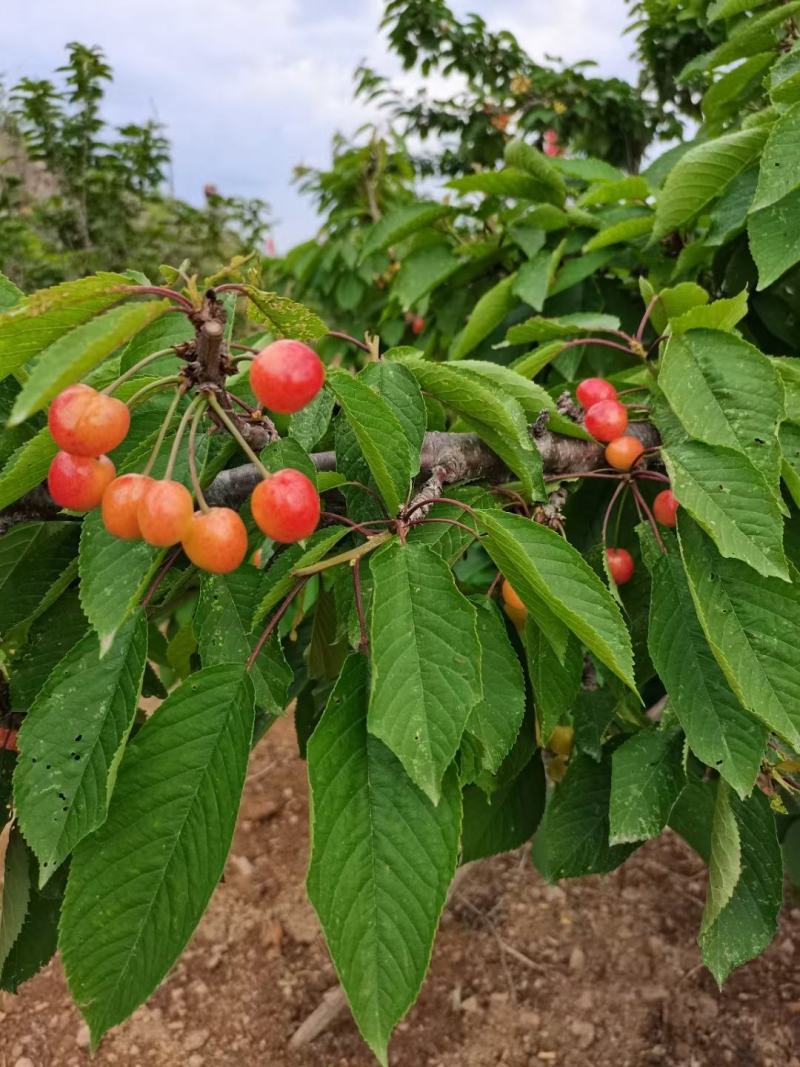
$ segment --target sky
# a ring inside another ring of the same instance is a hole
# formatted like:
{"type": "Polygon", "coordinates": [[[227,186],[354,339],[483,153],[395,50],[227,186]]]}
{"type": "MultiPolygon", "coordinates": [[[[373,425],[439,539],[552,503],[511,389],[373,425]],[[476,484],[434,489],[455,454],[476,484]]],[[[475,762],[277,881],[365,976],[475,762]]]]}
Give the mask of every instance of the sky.
{"type": "MultiPolygon", "coordinates": [[[[352,71],[363,59],[383,73],[397,75],[401,72],[378,28],[383,6],[381,0],[137,0],[133,3],[108,0],[3,0],[3,28],[0,43],[0,77],[9,86],[23,76],[48,77],[63,60],[65,43],[72,40],[101,45],[116,75],[106,100],[105,116],[115,125],[155,118],[164,123],[173,148],[173,190],[182,198],[199,204],[204,183],[215,183],[223,194],[259,197],[270,203],[275,224],[274,235],[279,252],[313,235],[318,225],[312,206],[290,182],[296,163],[320,166],[329,162],[331,140],[336,131],[350,134],[373,115],[362,102],[353,100],[352,71]]],[[[477,11],[493,29],[509,29],[536,59],[555,55],[569,62],[589,58],[597,62],[597,74],[634,79],[631,37],[620,38],[627,20],[625,0],[450,0],[456,15],[477,11]]],[[[402,74],[404,85],[416,85],[413,75],[402,74]]]]}

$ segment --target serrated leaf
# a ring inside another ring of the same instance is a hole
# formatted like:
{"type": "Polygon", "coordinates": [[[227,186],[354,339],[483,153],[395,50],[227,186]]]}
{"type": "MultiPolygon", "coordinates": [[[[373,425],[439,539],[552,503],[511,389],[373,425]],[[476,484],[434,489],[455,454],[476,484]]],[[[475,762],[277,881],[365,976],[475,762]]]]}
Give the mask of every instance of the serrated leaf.
{"type": "Polygon", "coordinates": [[[457,336],[450,348],[449,358],[453,361],[463,359],[499,326],[515,305],[514,287],[517,275],[514,273],[504,278],[483,294],[474,307],[465,326],[457,336]]]}
{"type": "Polygon", "coordinates": [[[761,91],[764,73],[774,62],[774,53],[768,51],[755,54],[713,82],[704,94],[701,104],[703,114],[706,124],[712,124],[717,128],[727,120],[739,114],[753,93],[761,91]]]}
{"type": "Polygon", "coordinates": [[[601,250],[569,259],[558,268],[549,290],[549,296],[553,297],[577,285],[588,278],[599,274],[614,258],[616,252],[608,250],[601,250]]]}
{"type": "Polygon", "coordinates": [[[301,445],[304,449],[309,450],[320,441],[327,431],[333,410],[334,404],[334,398],[328,389],[322,389],[313,400],[302,409],[291,416],[289,427],[289,435],[301,445]]]}
{"type": "Polygon", "coordinates": [[[12,706],[21,709],[27,709],[43,686],[54,667],[84,635],[88,628],[88,623],[81,609],[77,588],[72,588],[61,596],[33,622],[27,633],[24,645],[12,662],[10,679],[12,706]]]}
{"type": "Polygon", "coordinates": [[[795,626],[800,625],[800,584],[759,576],[743,563],[722,557],[697,526],[683,515],[679,520],[680,547],[697,616],[716,659],[733,691],[745,708],[796,748],[800,743],[800,679],[795,668],[796,652],[793,635],[795,626]]]}
{"type": "Polygon", "coordinates": [[[780,104],[789,105],[796,102],[800,93],[800,52],[796,41],[791,50],[779,57],[777,61],[773,62],[768,78],[768,89],[770,98],[773,104],[780,104]]]}
{"type": "Polygon", "coordinates": [[[557,206],[563,205],[567,195],[567,189],[565,181],[559,171],[547,157],[535,147],[520,140],[513,140],[506,145],[504,152],[504,159],[509,166],[518,168],[534,177],[539,183],[544,185],[551,191],[547,199],[557,206]]]}
{"type": "MultiPolygon", "coordinates": [[[[37,887],[36,860],[25,844],[17,828],[12,828],[6,858],[6,878],[16,885],[17,894],[25,886],[25,909],[13,940],[0,949],[0,989],[15,994],[20,985],[35,975],[55,954],[57,942],[57,929],[64,889],[66,868],[61,870],[42,890],[37,887]],[[13,873],[9,867],[13,863],[13,873]]],[[[6,895],[4,891],[3,903],[4,907],[3,925],[5,921],[6,895]]]]}
{"type": "Polygon", "coordinates": [[[283,437],[269,443],[259,454],[260,459],[269,472],[273,472],[288,468],[298,470],[302,473],[316,486],[317,473],[314,464],[307,451],[302,447],[298,441],[290,437],[283,437]]]}
{"type": "Polygon", "coordinates": [[[564,778],[555,788],[549,800],[543,819],[534,839],[532,858],[537,870],[550,883],[561,879],[610,872],[624,862],[637,846],[631,844],[609,845],[609,807],[611,791],[611,758],[609,753],[599,764],[586,755],[578,754],[571,758],[564,778]]]}
{"type": "MultiPolygon", "coordinates": [[[[695,282],[683,282],[675,286],[662,289],[658,292],[658,299],[652,308],[651,319],[654,328],[659,335],[665,331],[669,321],[682,315],[694,308],[708,303],[710,298],[708,292],[695,282]]],[[[656,291],[647,279],[643,276],[639,280],[639,286],[644,305],[648,306],[656,295],[656,291]]]]}
{"type": "Polygon", "coordinates": [[[481,542],[498,567],[508,579],[539,625],[541,620],[537,613],[541,603],[625,683],[635,691],[630,637],[617,605],[600,579],[575,549],[553,530],[519,516],[482,510],[477,512],[478,520],[489,535],[481,542]]]}
{"type": "Polygon", "coordinates": [[[0,274],[0,312],[4,312],[18,304],[24,299],[24,293],[7,277],[4,274],[0,274]]]}
{"type": "Polygon", "coordinates": [[[384,742],[399,759],[411,779],[437,804],[442,780],[455,755],[471,712],[482,696],[480,657],[475,608],[457,589],[449,565],[432,549],[422,543],[391,544],[372,555],[370,566],[374,584],[370,622],[370,641],[373,669],[368,724],[370,733],[384,742]]]}
{"type": "Polygon", "coordinates": [[[758,270],[758,291],[767,288],[800,260],[800,187],[768,207],[749,215],[747,225],[750,250],[758,270]]]}
{"type": "Polygon", "coordinates": [[[86,322],[100,312],[127,297],[118,287],[130,283],[122,274],[100,273],[86,278],[68,282],[36,292],[0,315],[0,379],[12,373],[72,329],[86,322]]]}
{"type": "Polygon", "coordinates": [[[48,522],[18,524],[0,538],[0,637],[7,635],[10,630],[48,607],[50,591],[55,587],[60,592],[59,579],[76,553],[79,531],[78,523],[54,521],[48,522]]]}
{"type": "Polygon", "coordinates": [[[197,671],[159,707],[127,747],[105,824],[74,853],[62,915],[59,945],[70,991],[89,1025],[95,1046],[105,1031],[131,1014],[162,980],[190,938],[223,871],[233,832],[246,770],[253,727],[253,693],[243,666],[227,665],[197,671]]]}
{"type": "Polygon", "coordinates": [[[647,199],[651,192],[648,182],[639,175],[628,175],[624,177],[595,183],[578,199],[578,206],[583,207],[612,204],[622,201],[647,199]]]}
{"type": "MultiPolygon", "coordinates": [[[[228,575],[202,575],[201,591],[195,615],[195,629],[202,667],[246,662],[258,638],[251,630],[250,624],[260,591],[263,587],[262,574],[254,567],[242,567],[228,575]]],[[[285,710],[292,673],[284,655],[276,632],[262,649],[250,672],[254,688],[256,705],[272,716],[280,715],[285,710]]]]}
{"type": "Polygon", "coordinates": [[[720,19],[729,18],[746,11],[750,11],[761,6],[770,0],[714,0],[709,5],[706,14],[708,21],[713,22],[720,19]]]}
{"type": "Polygon", "coordinates": [[[16,400],[9,422],[10,426],[17,425],[42,408],[65,387],[81,379],[110,355],[117,348],[166,311],[171,303],[164,301],[129,303],[108,311],[86,323],[78,326],[56,341],[37,358],[16,400]]]}
{"type": "Polygon", "coordinates": [[[544,200],[554,202],[558,207],[563,201],[563,196],[559,199],[550,186],[525,171],[515,167],[510,166],[499,170],[489,170],[472,173],[450,180],[446,186],[462,194],[475,192],[498,197],[506,197],[536,202],[544,200]]]}
{"type": "Polygon", "coordinates": [[[654,217],[652,213],[623,220],[602,229],[583,245],[583,252],[588,254],[613,245],[634,240],[647,235],[652,231],[654,224],[654,217]]]}
{"type": "Polygon", "coordinates": [[[661,450],[674,493],[680,503],[713,539],[723,556],[745,561],[760,574],[789,580],[783,548],[783,520],[778,503],[763,474],[741,453],[718,446],[710,446],[698,441],[687,441],[661,450]]]}
{"type": "Polygon", "coordinates": [[[610,845],[616,845],[643,841],[657,836],[667,824],[670,813],[685,783],[685,774],[683,768],[683,736],[680,730],[651,728],[639,731],[613,751],[610,805],[610,845]]]}
{"type": "MultiPolygon", "coordinates": [[[[194,329],[185,315],[172,313],[158,318],[130,340],[122,352],[120,359],[120,373],[126,372],[142,359],[161,350],[190,341],[194,335],[194,329]]],[[[135,375],[133,380],[146,376],[164,376],[176,373],[181,364],[175,353],[172,352],[148,364],[135,375]]]]}
{"type": "Polygon", "coordinates": [[[362,1035],[381,1063],[387,1065],[387,1043],[392,1030],[417,997],[429,961],[434,936],[457,861],[461,822],[461,799],[455,767],[444,776],[441,800],[436,807],[413,784],[394,755],[366,729],[368,676],[366,659],[355,654],[346,661],[322,719],[307,745],[312,813],[312,847],[307,883],[308,895],[320,919],[336,970],[362,1035]]]}
{"type": "Polygon", "coordinates": [[[738,825],[732,809],[731,794],[727,785],[720,780],[715,791],[715,801],[711,825],[708,888],[700,935],[701,939],[709,931],[731,899],[741,874],[741,844],[738,825]]]}
{"type": "Polygon", "coordinates": [[[523,770],[510,781],[502,785],[488,797],[480,787],[469,785],[463,789],[462,864],[517,849],[532,837],[538,826],[544,810],[546,793],[545,778],[541,759],[536,754],[523,770]]]}
{"type": "Polygon", "coordinates": [[[402,309],[407,310],[445,281],[460,268],[461,262],[447,245],[437,244],[432,246],[419,249],[403,260],[400,268],[392,284],[392,294],[400,303],[402,309]]]}
{"type": "Polygon", "coordinates": [[[760,162],[759,178],[751,210],[755,212],[774,204],[796,190],[800,184],[800,169],[798,165],[796,148],[800,134],[800,101],[785,111],[771,129],[763,149],[760,162]]]}
{"type": "Polygon", "coordinates": [[[330,550],[350,531],[347,527],[340,526],[317,530],[303,542],[292,545],[282,551],[263,574],[261,580],[262,595],[254,611],[251,630],[255,629],[266,616],[290,591],[297,581],[293,573],[294,569],[313,565],[325,557],[330,550]]]}
{"type": "MultiPolygon", "coordinates": [[[[441,523],[413,524],[408,533],[408,541],[430,544],[441,556],[453,565],[474,539],[467,531],[458,527],[441,523]]],[[[464,501],[464,508],[455,504],[435,502],[428,513],[428,517],[454,519],[468,526],[471,521],[468,508],[498,506],[498,499],[481,486],[469,485],[449,489],[448,493],[454,500],[464,501]]]]}
{"type": "Polygon", "coordinates": [[[360,262],[372,254],[400,241],[411,234],[434,223],[440,219],[452,213],[453,209],[444,204],[420,201],[391,211],[376,223],[368,233],[361,252],[360,262]]]}
{"type": "Polygon", "coordinates": [[[652,577],[648,645],[653,662],[669,697],[669,705],[684,730],[689,746],[701,761],[715,770],[743,797],[749,794],[756,780],[767,741],[767,730],[742,707],[717,664],[696,615],[687,579],[674,537],[665,533],[663,539],[668,551],[664,556],[654,548],[647,552],[649,537],[643,542],[643,556],[652,577]]]}
{"type": "Polygon", "coordinates": [[[673,337],[691,331],[705,329],[730,332],[748,313],[748,294],[746,288],[734,297],[721,299],[692,308],[683,314],[670,320],[670,331],[673,337]]]}
{"type": "Polygon", "coordinates": [[[739,21],[721,43],[709,52],[694,57],[677,75],[678,82],[682,83],[696,73],[714,69],[737,60],[774,47],[776,43],[776,29],[783,24],[790,24],[789,20],[800,10],[800,2],[795,1],[779,5],[762,15],[739,21]]]}
{"type": "Polygon", "coordinates": [[[541,311],[548,294],[548,289],[558,263],[553,264],[551,249],[544,249],[522,265],[517,273],[516,279],[513,287],[513,293],[536,311],[541,311]]]}
{"type": "Polygon", "coordinates": [[[696,145],[684,155],[670,172],[658,196],[653,234],[657,240],[686,226],[724,191],[727,186],[751,161],[762,150],[768,132],[761,128],[737,131],[696,145]]]}
{"type": "Polygon", "coordinates": [[[402,364],[384,359],[380,361],[368,363],[360,373],[359,378],[380,394],[390,405],[405,433],[412,462],[412,476],[419,471],[419,459],[427,423],[427,413],[424,400],[417,380],[408,368],[402,364]]]}
{"type": "Polygon", "coordinates": [[[506,628],[498,609],[491,601],[485,600],[477,604],[477,631],[480,644],[480,673],[483,684],[483,696],[473,707],[467,723],[467,729],[480,745],[483,767],[491,773],[495,773],[512,748],[521,727],[525,712],[525,685],[521,666],[507,635],[506,628]]]}
{"type": "Polygon", "coordinates": [[[555,729],[562,721],[572,706],[581,686],[583,667],[583,654],[579,644],[572,635],[568,642],[564,661],[560,662],[551,645],[538,625],[528,616],[523,633],[530,681],[533,692],[542,740],[547,742],[555,729]]]}
{"type": "Polygon", "coordinates": [[[25,716],[18,738],[20,757],[14,777],[15,799],[22,833],[39,860],[41,885],[45,883],[81,840],[103,823],[114,784],[117,768],[136,712],[146,657],[147,641],[145,620],[141,615],[122,628],[105,655],[101,659],[98,637],[90,632],[77,643],[53,671],[25,716]]]}
{"type": "Polygon", "coordinates": [[[562,341],[554,341],[549,343],[540,345],[514,362],[511,366],[522,376],[529,379],[535,378],[538,373],[552,362],[565,349],[562,341]]]}
{"type": "Polygon", "coordinates": [[[342,409],[355,435],[361,451],[390,514],[396,515],[407,496],[413,470],[417,469],[418,457],[412,457],[404,429],[390,403],[359,378],[353,378],[343,370],[333,369],[328,373],[328,385],[342,409]]]}
{"type": "Polygon", "coordinates": [[[787,421],[781,424],[779,431],[779,439],[781,450],[781,475],[796,505],[800,503],[800,426],[796,423],[787,421]]]}
{"type": "Polygon", "coordinates": [[[521,344],[534,343],[585,336],[597,331],[619,330],[620,322],[616,316],[592,312],[577,312],[556,318],[534,317],[509,329],[505,339],[511,344],[521,344]]]}
{"type": "Polygon", "coordinates": [[[28,850],[18,830],[12,828],[6,847],[0,911],[0,976],[11,949],[20,936],[28,910],[31,891],[31,885],[28,850]]]}
{"type": "Polygon", "coordinates": [[[265,324],[276,337],[288,337],[311,344],[326,335],[328,329],[324,322],[313,312],[305,306],[277,293],[262,291],[251,285],[244,285],[250,303],[247,314],[254,321],[265,324]]]}

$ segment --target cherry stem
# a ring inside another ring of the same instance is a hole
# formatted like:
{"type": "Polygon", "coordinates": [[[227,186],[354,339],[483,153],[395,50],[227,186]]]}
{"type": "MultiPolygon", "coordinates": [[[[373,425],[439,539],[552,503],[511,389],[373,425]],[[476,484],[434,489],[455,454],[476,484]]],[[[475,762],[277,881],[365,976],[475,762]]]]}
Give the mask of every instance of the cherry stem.
{"type": "Polygon", "coordinates": [[[197,408],[203,401],[205,397],[197,396],[190,402],[182,416],[176,431],[175,437],[173,441],[164,475],[164,480],[171,480],[178,455],[181,442],[186,428],[193,416],[197,408]]]}
{"type": "Polygon", "coordinates": [[[669,484],[670,480],[667,476],[656,471],[644,470],[636,470],[633,475],[637,478],[649,480],[654,480],[663,483],[669,484]]]}
{"type": "Polygon", "coordinates": [[[227,392],[227,397],[237,404],[250,415],[261,414],[258,410],[236,395],[230,392],[227,392]]]}
{"type": "Polygon", "coordinates": [[[404,519],[407,520],[411,514],[420,508],[433,505],[439,503],[444,503],[453,505],[467,512],[476,518],[475,511],[472,507],[464,502],[453,498],[442,496],[438,496],[432,500],[426,499],[411,504],[404,512],[404,519]]]}
{"type": "Polygon", "coordinates": [[[264,479],[270,478],[270,474],[257,455],[244,438],[233,421],[225,411],[214,394],[209,393],[209,403],[228,431],[257,469],[264,479]]]}
{"type": "Polygon", "coordinates": [[[177,545],[167,557],[163,565],[157,574],[141,603],[142,609],[146,609],[169,571],[174,565],[181,553],[181,547],[177,545]]]}
{"type": "Polygon", "coordinates": [[[579,338],[565,343],[560,351],[564,351],[569,348],[574,347],[584,346],[588,344],[604,346],[624,352],[629,355],[637,355],[629,346],[624,346],[616,342],[601,338],[587,337],[589,338],[579,338]]]}
{"type": "MultiPolygon", "coordinates": [[[[327,519],[338,523],[342,523],[346,525],[360,533],[365,537],[369,537],[381,531],[370,529],[367,525],[356,522],[350,519],[346,516],[330,512],[324,511],[321,514],[321,518],[327,519]]],[[[396,521],[394,520],[374,520],[382,524],[396,521]]]]}
{"type": "Polygon", "coordinates": [[[342,340],[352,344],[365,352],[370,353],[372,352],[371,348],[365,343],[343,332],[337,331],[329,331],[326,336],[333,338],[342,340]]]}
{"type": "Polygon", "coordinates": [[[469,527],[465,524],[453,519],[442,517],[435,517],[427,516],[415,525],[423,525],[431,523],[435,523],[446,524],[457,527],[467,532],[475,539],[480,539],[481,535],[479,531],[469,527]]]}
{"type": "Polygon", "coordinates": [[[640,386],[633,386],[617,392],[617,397],[628,395],[628,394],[640,391],[648,391],[649,387],[645,385],[640,386]]]}
{"type": "Polygon", "coordinates": [[[502,579],[502,574],[499,570],[496,574],[487,590],[486,595],[487,598],[491,598],[502,579]]]}
{"type": "Polygon", "coordinates": [[[215,293],[226,292],[236,292],[244,296],[249,296],[247,289],[244,285],[237,283],[224,283],[226,284],[219,285],[215,287],[215,293]]]}
{"type": "Polygon", "coordinates": [[[196,462],[196,439],[199,423],[203,415],[206,405],[204,397],[199,397],[191,423],[189,432],[188,449],[189,473],[195,497],[202,512],[206,513],[210,510],[203,493],[196,462]]]}
{"type": "Polygon", "coordinates": [[[246,671],[250,671],[265,644],[296,596],[303,588],[309,579],[303,576],[284,599],[269,621],[255,645],[246,663],[246,671]]]}
{"type": "Polygon", "coordinates": [[[607,550],[607,533],[611,515],[615,504],[620,495],[629,483],[625,481],[620,481],[613,493],[606,508],[603,519],[601,534],[601,538],[604,550],[607,550]]]}
{"type": "Polygon", "coordinates": [[[129,409],[135,406],[151,394],[164,390],[170,386],[181,384],[182,378],[177,375],[159,379],[144,386],[131,396],[126,402],[129,409]]]}
{"type": "Polygon", "coordinates": [[[655,294],[651,299],[648,304],[638,327],[635,337],[636,341],[641,344],[645,329],[654,309],[660,299],[660,294],[655,294]]]}
{"type": "Polygon", "coordinates": [[[490,492],[501,495],[519,505],[522,509],[526,517],[530,517],[530,510],[526,501],[519,493],[504,486],[494,486],[490,492]]]}
{"type": "Polygon", "coordinates": [[[611,473],[609,468],[609,473],[604,470],[565,472],[544,476],[545,482],[562,481],[570,480],[580,478],[594,478],[616,480],[621,477],[621,473],[611,473]]]}
{"type": "Polygon", "coordinates": [[[167,348],[150,354],[133,365],[113,382],[101,391],[105,394],[110,394],[123,383],[133,377],[138,371],[157,359],[174,352],[174,348],[167,348]]]}
{"type": "Polygon", "coordinates": [[[354,596],[359,625],[360,635],[358,650],[363,653],[367,654],[369,649],[369,639],[364,609],[360,571],[361,559],[357,558],[352,566],[352,572],[354,596]]]}
{"type": "MultiPolygon", "coordinates": [[[[235,342],[231,342],[228,347],[243,352],[252,354],[253,356],[258,355],[260,350],[250,346],[235,342]]],[[[250,356],[237,357],[243,359],[248,359],[250,356]]]]}
{"type": "Polygon", "coordinates": [[[660,533],[658,529],[658,525],[652,512],[644,497],[635,482],[631,482],[631,487],[635,498],[637,498],[651,527],[653,534],[662,554],[666,555],[667,551],[660,533]]]}
{"type": "Polygon", "coordinates": [[[166,434],[181,400],[185,392],[185,385],[179,385],[175,392],[174,397],[162,422],[152,451],[145,467],[142,472],[144,476],[149,476],[157,459],[164,441],[166,434]]]}
{"type": "Polygon", "coordinates": [[[193,312],[195,310],[190,301],[181,294],[166,287],[148,285],[144,286],[129,286],[121,287],[124,291],[132,294],[143,295],[156,295],[168,298],[180,305],[182,310],[189,312],[193,312]]]}

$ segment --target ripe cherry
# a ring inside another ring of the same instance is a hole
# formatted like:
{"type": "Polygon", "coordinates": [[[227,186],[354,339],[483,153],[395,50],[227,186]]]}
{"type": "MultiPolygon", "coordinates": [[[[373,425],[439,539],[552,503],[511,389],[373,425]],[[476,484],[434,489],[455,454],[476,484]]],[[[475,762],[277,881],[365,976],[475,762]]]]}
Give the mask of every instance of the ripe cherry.
{"type": "Polygon", "coordinates": [[[134,540],[141,537],[138,516],[138,509],[142,496],[152,483],[152,479],[147,476],[136,473],[127,473],[116,478],[109,484],[104,493],[101,507],[102,521],[107,531],[114,536],[124,540],[134,540]]]}
{"type": "Polygon", "coordinates": [[[610,466],[622,471],[629,471],[635,463],[644,452],[644,446],[639,439],[631,435],[624,435],[611,441],[606,447],[605,456],[610,466]]]}
{"type": "Polygon", "coordinates": [[[251,498],[251,510],[255,521],[264,534],[276,541],[284,543],[296,542],[310,535],[316,527],[320,513],[320,503],[316,488],[306,476],[297,470],[289,468],[276,472],[256,486],[251,498]]]}
{"type": "Polygon", "coordinates": [[[208,511],[194,513],[182,543],[185,553],[194,564],[205,571],[217,574],[229,573],[241,566],[247,551],[247,530],[242,520],[235,510],[223,507],[212,507],[208,511]]]}
{"type": "Polygon", "coordinates": [[[411,328],[412,332],[415,336],[419,336],[424,331],[425,325],[424,319],[420,316],[414,316],[411,321],[411,328]]]}
{"type": "Polygon", "coordinates": [[[105,490],[115,476],[115,466],[107,456],[91,457],[77,456],[64,451],[59,451],[51,462],[48,475],[48,486],[50,494],[54,501],[62,507],[77,511],[86,512],[100,505],[105,490]]]}
{"type": "Polygon", "coordinates": [[[615,400],[605,400],[597,403],[588,409],[585,418],[585,427],[598,441],[609,442],[621,436],[629,424],[627,410],[624,405],[615,400]]]}
{"type": "Polygon", "coordinates": [[[97,456],[116,448],[126,437],[130,424],[130,415],[128,407],[118,399],[99,392],[87,385],[79,383],[68,387],[56,396],[49,407],[48,422],[51,435],[60,448],[74,455],[87,456],[97,456]]]}
{"type": "Polygon", "coordinates": [[[13,752],[18,751],[17,742],[18,731],[11,727],[0,727],[0,750],[5,750],[13,752]]]}
{"type": "Polygon", "coordinates": [[[169,547],[182,541],[187,532],[192,518],[193,510],[192,498],[187,488],[179,482],[168,480],[154,480],[142,495],[136,512],[142,538],[149,544],[160,547],[169,547]]]}
{"type": "Polygon", "coordinates": [[[316,353],[305,344],[292,340],[278,340],[269,345],[258,354],[252,364],[250,372],[250,383],[255,395],[260,402],[274,412],[291,414],[298,411],[307,405],[321,389],[325,378],[325,368],[316,353]]]}
{"type": "Polygon", "coordinates": [[[524,627],[527,615],[527,609],[522,601],[507,579],[504,579],[501,588],[501,593],[504,604],[504,609],[507,615],[511,620],[518,631],[521,631],[524,627]]]}
{"type": "Polygon", "coordinates": [[[585,410],[602,401],[617,399],[617,392],[613,384],[602,378],[594,377],[585,379],[578,384],[576,391],[576,396],[579,403],[585,410]]]}
{"type": "Polygon", "coordinates": [[[612,578],[617,585],[621,585],[627,583],[631,578],[634,572],[634,560],[628,551],[622,548],[609,548],[607,551],[608,568],[612,578]]]}
{"type": "Polygon", "coordinates": [[[653,504],[653,512],[658,522],[667,527],[675,527],[677,523],[677,512],[679,505],[671,489],[667,489],[658,493],[654,499],[653,504]]]}

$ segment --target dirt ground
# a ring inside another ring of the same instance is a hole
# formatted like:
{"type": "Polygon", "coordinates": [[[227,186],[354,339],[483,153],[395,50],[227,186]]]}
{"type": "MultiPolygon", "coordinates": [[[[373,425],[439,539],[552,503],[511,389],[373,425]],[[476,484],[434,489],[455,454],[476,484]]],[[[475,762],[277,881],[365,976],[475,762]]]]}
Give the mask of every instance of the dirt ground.
{"type": "MultiPolygon", "coordinates": [[[[471,866],[446,911],[421,999],[398,1030],[391,1046],[391,1067],[717,1067],[800,1067],[800,907],[789,910],[774,946],[760,959],[735,974],[721,995],[700,965],[695,939],[703,904],[704,876],[698,859],[673,836],[643,847],[616,875],[547,887],[521,852],[471,866]]],[[[292,723],[284,719],[269,733],[254,755],[238,830],[225,879],[187,952],[151,1001],[108,1037],[92,1060],[88,1052],[88,1035],[68,997],[59,966],[53,963],[14,997],[0,994],[0,1067],[248,1067],[368,1067],[375,1063],[346,1012],[310,1046],[290,1051],[289,1038],[335,982],[316,919],[302,892],[307,856],[307,808],[304,766],[297,756],[292,723]]]]}

